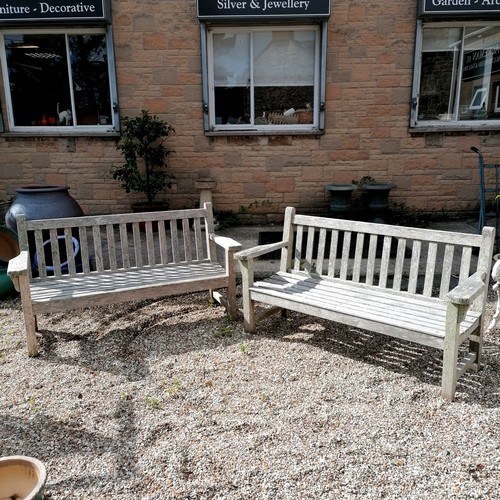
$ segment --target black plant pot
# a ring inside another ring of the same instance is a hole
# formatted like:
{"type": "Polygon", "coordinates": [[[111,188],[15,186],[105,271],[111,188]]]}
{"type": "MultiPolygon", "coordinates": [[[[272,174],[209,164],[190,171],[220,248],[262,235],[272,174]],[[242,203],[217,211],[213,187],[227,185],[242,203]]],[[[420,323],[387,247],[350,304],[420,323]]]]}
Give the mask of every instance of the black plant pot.
{"type": "Polygon", "coordinates": [[[365,193],[365,203],[373,222],[384,222],[383,217],[387,215],[389,204],[389,193],[396,185],[389,183],[374,183],[372,184],[365,184],[361,186],[365,193]]]}
{"type": "Polygon", "coordinates": [[[351,207],[351,195],[353,191],[357,189],[357,186],[352,184],[332,184],[325,186],[325,190],[329,192],[331,196],[331,201],[329,206],[330,210],[335,217],[341,217],[346,215],[350,211],[351,207]]]}

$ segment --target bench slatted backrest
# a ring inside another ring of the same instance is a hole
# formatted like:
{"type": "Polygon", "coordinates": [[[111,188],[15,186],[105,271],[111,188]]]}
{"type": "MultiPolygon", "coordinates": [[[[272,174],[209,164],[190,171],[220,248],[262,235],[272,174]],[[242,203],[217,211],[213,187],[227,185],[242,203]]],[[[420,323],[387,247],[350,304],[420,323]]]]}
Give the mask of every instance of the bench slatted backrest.
{"type": "Polygon", "coordinates": [[[443,298],[455,286],[477,271],[488,272],[488,265],[491,261],[494,241],[494,228],[485,227],[482,234],[459,233],[419,228],[414,228],[295,214],[295,209],[289,207],[286,211],[284,227],[284,240],[289,241],[290,249],[283,249],[280,270],[286,272],[304,272],[336,279],[348,280],[429,297],[433,296],[443,298]]]}
{"type": "Polygon", "coordinates": [[[190,262],[216,261],[215,245],[210,236],[213,232],[213,219],[211,203],[207,203],[203,208],[196,209],[65,218],[26,221],[23,215],[18,216],[17,225],[20,249],[30,251],[32,279],[69,274],[110,271],[136,267],[180,264],[190,262]]]}

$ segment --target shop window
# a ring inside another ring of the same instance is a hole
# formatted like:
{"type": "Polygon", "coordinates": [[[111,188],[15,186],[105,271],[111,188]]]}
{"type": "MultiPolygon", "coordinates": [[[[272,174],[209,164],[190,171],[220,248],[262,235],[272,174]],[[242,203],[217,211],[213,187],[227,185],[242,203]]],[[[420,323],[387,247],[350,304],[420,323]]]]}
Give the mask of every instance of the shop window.
{"type": "Polygon", "coordinates": [[[39,134],[87,132],[109,132],[117,129],[116,116],[116,86],[111,64],[113,60],[110,37],[106,29],[81,29],[49,32],[23,31],[6,31],[2,32],[3,73],[8,115],[9,128],[11,132],[33,132],[39,134]]]}
{"type": "Polygon", "coordinates": [[[211,27],[207,32],[206,74],[205,79],[207,88],[206,117],[205,127],[207,131],[225,133],[234,131],[251,132],[306,132],[317,131],[321,128],[321,99],[324,76],[321,72],[321,27],[317,25],[289,27],[211,27]]]}
{"type": "Polygon", "coordinates": [[[460,129],[486,129],[500,126],[500,24],[476,24],[424,23],[419,25],[414,86],[413,91],[411,126],[415,128],[460,129]]]}

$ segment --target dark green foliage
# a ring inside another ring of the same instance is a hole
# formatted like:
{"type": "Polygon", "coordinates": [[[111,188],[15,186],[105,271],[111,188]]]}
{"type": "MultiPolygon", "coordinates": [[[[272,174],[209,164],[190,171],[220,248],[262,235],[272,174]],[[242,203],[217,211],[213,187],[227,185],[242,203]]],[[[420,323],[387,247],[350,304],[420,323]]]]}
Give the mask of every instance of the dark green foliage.
{"type": "Polygon", "coordinates": [[[170,151],[164,145],[165,140],[175,132],[174,128],[166,122],[151,114],[146,110],[142,110],[141,115],[135,118],[127,117],[123,118],[123,132],[117,147],[123,154],[125,161],[123,165],[113,168],[111,172],[114,179],[122,182],[122,186],[128,194],[132,191],[146,194],[147,202],[152,203],[159,192],[171,186],[172,177],[166,174],[166,158],[170,151]]]}

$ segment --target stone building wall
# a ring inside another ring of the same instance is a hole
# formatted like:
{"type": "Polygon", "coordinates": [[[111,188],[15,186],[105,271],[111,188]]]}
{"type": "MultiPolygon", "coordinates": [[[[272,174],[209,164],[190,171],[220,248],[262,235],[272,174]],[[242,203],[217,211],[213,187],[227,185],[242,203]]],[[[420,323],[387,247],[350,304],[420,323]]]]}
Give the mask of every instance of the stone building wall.
{"type": "MultiPolygon", "coordinates": [[[[466,210],[479,204],[477,157],[470,152],[470,146],[479,146],[487,157],[500,157],[500,137],[490,134],[480,135],[476,133],[412,135],[408,131],[416,17],[416,2],[332,0],[328,39],[326,121],[325,134],[314,136],[242,136],[206,137],[203,131],[200,44],[200,33],[195,0],[112,0],[112,10],[120,115],[136,115],[144,108],[168,120],[177,130],[167,143],[173,151],[169,157],[169,170],[177,179],[167,196],[173,208],[193,207],[200,197],[194,183],[201,178],[209,178],[217,182],[213,197],[216,210],[268,215],[270,220],[279,219],[288,204],[303,212],[324,213],[328,212],[329,196],[323,186],[332,183],[350,183],[368,175],[379,181],[391,181],[398,187],[391,192],[391,201],[413,209],[428,210],[466,210]]],[[[16,186],[36,183],[67,184],[86,213],[128,212],[130,203],[141,199],[138,195],[125,194],[109,173],[112,165],[121,161],[113,138],[0,138],[0,200],[13,197],[16,186]]]]}

